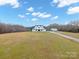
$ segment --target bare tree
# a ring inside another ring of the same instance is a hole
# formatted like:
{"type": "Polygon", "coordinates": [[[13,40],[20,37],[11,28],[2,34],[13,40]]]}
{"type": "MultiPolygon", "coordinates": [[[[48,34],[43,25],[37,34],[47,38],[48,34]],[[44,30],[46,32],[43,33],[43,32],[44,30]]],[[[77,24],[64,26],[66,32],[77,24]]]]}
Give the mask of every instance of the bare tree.
{"type": "Polygon", "coordinates": [[[0,23],[0,33],[4,33],[17,32],[21,32],[26,31],[26,27],[19,25],[13,25],[0,23]]]}

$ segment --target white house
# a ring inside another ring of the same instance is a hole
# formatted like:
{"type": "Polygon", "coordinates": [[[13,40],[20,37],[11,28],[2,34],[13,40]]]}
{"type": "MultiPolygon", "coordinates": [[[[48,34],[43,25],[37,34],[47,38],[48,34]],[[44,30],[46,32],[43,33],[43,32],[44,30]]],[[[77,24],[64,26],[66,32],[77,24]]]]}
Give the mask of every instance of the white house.
{"type": "Polygon", "coordinates": [[[46,31],[45,27],[42,25],[35,25],[32,30],[33,31],[37,31],[35,32],[39,31],[42,32],[46,31]]]}
{"type": "Polygon", "coordinates": [[[52,29],[50,30],[55,32],[59,30],[56,28],[50,28],[52,29]]]}

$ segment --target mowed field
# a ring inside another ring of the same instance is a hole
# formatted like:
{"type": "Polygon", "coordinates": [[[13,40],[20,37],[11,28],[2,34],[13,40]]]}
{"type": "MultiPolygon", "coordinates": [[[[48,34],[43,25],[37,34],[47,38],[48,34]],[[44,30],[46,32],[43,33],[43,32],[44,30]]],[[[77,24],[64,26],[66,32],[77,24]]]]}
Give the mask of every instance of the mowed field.
{"type": "Polygon", "coordinates": [[[52,33],[42,32],[22,32],[18,33],[12,33],[4,34],[0,34],[0,59],[79,59],[79,43],[75,42],[70,40],[56,35],[52,33]]]}

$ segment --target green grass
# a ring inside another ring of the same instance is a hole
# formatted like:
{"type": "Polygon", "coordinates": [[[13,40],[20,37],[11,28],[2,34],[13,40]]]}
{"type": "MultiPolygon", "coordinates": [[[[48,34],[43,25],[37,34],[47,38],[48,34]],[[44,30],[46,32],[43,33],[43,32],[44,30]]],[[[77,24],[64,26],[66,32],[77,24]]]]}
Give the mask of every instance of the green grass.
{"type": "Polygon", "coordinates": [[[65,35],[71,36],[77,38],[79,38],[79,33],[75,33],[69,32],[62,32],[62,34],[67,34],[65,35]]]}
{"type": "Polygon", "coordinates": [[[23,32],[19,33],[1,34],[0,35],[0,59],[78,59],[79,57],[79,43],[77,43],[75,42],[64,38],[51,33],[35,32],[23,32]]]}

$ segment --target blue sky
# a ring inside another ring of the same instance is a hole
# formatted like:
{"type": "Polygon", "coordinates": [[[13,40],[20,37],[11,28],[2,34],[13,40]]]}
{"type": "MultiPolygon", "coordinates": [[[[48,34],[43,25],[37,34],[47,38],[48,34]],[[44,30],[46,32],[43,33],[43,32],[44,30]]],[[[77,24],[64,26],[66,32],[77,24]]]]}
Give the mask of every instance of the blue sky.
{"type": "Polygon", "coordinates": [[[39,24],[40,25],[46,25],[54,23],[63,24],[65,24],[71,21],[75,20],[79,20],[79,0],[0,0],[0,22],[10,24],[17,24],[25,26],[31,26],[39,24]]]}

